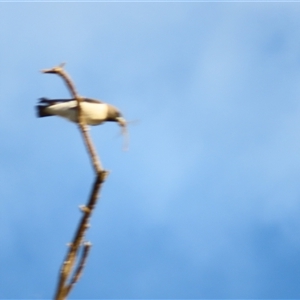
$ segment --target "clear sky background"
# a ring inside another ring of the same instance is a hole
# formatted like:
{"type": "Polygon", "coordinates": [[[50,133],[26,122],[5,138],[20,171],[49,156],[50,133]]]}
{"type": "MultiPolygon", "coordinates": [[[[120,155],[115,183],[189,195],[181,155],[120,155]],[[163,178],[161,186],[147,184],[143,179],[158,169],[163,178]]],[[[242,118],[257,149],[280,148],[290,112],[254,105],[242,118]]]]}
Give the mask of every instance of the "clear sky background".
{"type": "Polygon", "coordinates": [[[55,291],[59,269],[81,214],[77,206],[86,203],[94,175],[77,127],[71,123],[59,118],[36,119],[34,107],[39,97],[60,98],[70,96],[61,79],[54,75],[42,75],[39,70],[67,62],[66,69],[73,79],[81,95],[99,99],[117,106],[127,119],[140,121],[130,126],[130,151],[122,152],[122,139],[118,125],[111,123],[92,128],[91,133],[104,165],[111,173],[102,191],[100,201],[92,218],[87,238],[93,245],[83,276],[71,294],[72,298],[300,298],[300,16],[300,3],[116,3],[0,3],[0,138],[0,298],[51,298],[55,291]]]}

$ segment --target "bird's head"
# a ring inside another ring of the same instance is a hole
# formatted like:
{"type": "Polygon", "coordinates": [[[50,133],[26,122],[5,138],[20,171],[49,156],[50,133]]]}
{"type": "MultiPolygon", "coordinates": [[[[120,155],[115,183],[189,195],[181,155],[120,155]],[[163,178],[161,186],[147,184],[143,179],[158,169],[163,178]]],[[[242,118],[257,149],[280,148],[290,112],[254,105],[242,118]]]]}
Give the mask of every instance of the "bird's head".
{"type": "Polygon", "coordinates": [[[128,149],[129,137],[127,129],[127,122],[119,110],[115,107],[107,103],[108,109],[106,121],[108,121],[117,122],[121,128],[122,135],[124,136],[124,149],[126,150],[128,149]]]}

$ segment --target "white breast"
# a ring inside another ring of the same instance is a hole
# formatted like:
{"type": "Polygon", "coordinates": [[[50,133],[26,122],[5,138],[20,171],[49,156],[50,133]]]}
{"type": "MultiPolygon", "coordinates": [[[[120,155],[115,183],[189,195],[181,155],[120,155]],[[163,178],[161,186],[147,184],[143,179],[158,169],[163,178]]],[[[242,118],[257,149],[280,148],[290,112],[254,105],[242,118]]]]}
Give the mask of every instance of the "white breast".
{"type": "MultiPolygon", "coordinates": [[[[102,123],[106,119],[107,115],[108,108],[106,103],[98,103],[82,102],[81,105],[82,113],[85,120],[88,125],[97,125],[102,123]]],[[[55,104],[47,107],[46,112],[50,114],[60,116],[69,120],[73,122],[77,122],[78,120],[77,101],[69,101],[55,104]]]]}
{"type": "Polygon", "coordinates": [[[92,125],[96,125],[100,124],[105,120],[107,116],[108,108],[106,103],[95,103],[83,102],[81,105],[83,115],[85,119],[87,124],[92,125]]]}

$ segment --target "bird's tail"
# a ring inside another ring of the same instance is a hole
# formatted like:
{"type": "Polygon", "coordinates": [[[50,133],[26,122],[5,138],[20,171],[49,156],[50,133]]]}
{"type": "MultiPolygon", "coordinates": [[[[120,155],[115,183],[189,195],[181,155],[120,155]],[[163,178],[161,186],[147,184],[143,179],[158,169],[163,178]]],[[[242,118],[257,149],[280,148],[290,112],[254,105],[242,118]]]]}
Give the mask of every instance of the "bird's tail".
{"type": "Polygon", "coordinates": [[[37,117],[45,117],[50,116],[52,115],[46,112],[47,106],[39,105],[36,106],[37,112],[37,117]]]}

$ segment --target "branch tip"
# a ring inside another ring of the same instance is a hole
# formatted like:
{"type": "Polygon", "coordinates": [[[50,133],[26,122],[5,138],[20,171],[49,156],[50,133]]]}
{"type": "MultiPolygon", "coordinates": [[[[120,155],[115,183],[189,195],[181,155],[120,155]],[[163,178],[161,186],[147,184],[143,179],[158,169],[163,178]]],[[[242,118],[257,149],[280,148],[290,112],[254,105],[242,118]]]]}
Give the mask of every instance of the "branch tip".
{"type": "Polygon", "coordinates": [[[92,245],[92,243],[90,242],[85,242],[84,245],[86,247],[91,247],[92,245]]]}
{"type": "Polygon", "coordinates": [[[55,67],[49,69],[45,69],[41,70],[42,73],[51,74],[55,74],[60,73],[62,72],[64,67],[67,64],[64,62],[55,67]]]}

